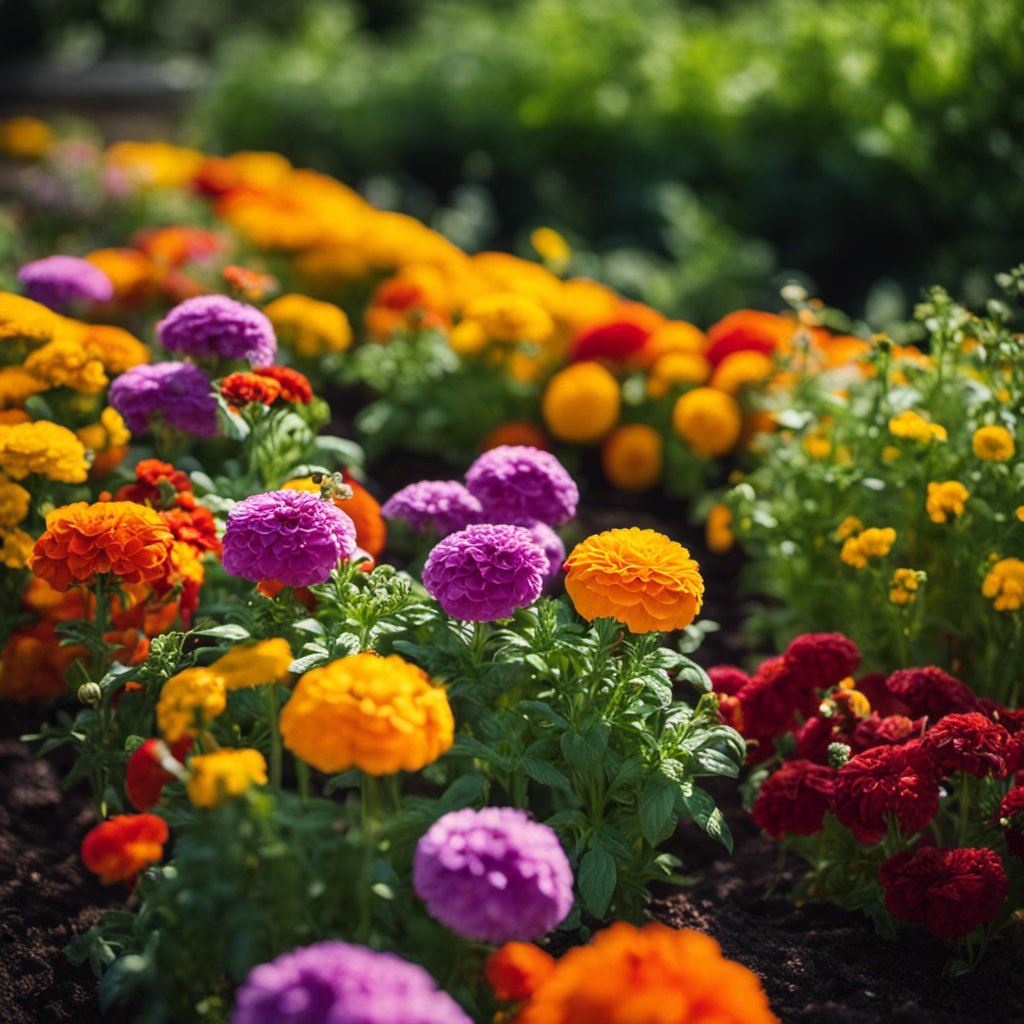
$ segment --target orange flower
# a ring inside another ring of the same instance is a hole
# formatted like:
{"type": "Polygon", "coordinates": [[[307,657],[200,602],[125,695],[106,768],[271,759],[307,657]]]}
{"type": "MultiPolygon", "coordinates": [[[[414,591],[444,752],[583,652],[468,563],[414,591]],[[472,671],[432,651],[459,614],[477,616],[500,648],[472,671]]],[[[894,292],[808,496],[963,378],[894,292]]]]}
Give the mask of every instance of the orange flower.
{"type": "Polygon", "coordinates": [[[81,846],[81,857],[86,867],[98,875],[101,883],[107,885],[130,878],[150,864],[160,860],[163,854],[163,845],[170,838],[167,824],[161,817],[150,814],[116,816],[99,824],[86,835],[81,846]]]}
{"type": "Polygon", "coordinates": [[[74,661],[85,653],[82,647],[61,646],[55,631],[56,619],[42,619],[12,634],[0,654],[0,698],[22,701],[50,698],[59,695],[65,688],[64,674],[74,661]]]}
{"type": "MultiPolygon", "coordinates": [[[[347,500],[335,499],[336,506],[348,515],[356,526],[356,545],[376,560],[385,547],[387,534],[386,525],[380,513],[380,506],[376,499],[345,470],[343,476],[344,481],[353,491],[353,497],[347,500]]],[[[309,477],[288,482],[283,487],[288,490],[301,490],[313,493],[320,493],[320,486],[309,477]]]]}
{"type": "Polygon", "coordinates": [[[612,617],[623,623],[634,633],[678,629],[688,626],[701,608],[704,586],[698,567],[685,548],[654,530],[631,528],[613,530],[592,536],[576,546],[566,561],[566,589],[578,612],[585,618],[612,617]]]}
{"type": "Polygon", "coordinates": [[[550,955],[531,943],[517,942],[508,942],[487,959],[484,970],[485,977],[499,1000],[517,1002],[530,997],[542,983],[548,979],[555,969],[556,962],[550,955]]]}
{"type": "Polygon", "coordinates": [[[542,409],[545,422],[551,434],[561,440],[579,443],[591,443],[599,441],[613,429],[619,419],[621,400],[619,384],[609,371],[595,361],[576,362],[553,376],[543,397],[542,409]]]}
{"type": "Polygon", "coordinates": [[[709,550],[717,554],[725,553],[733,546],[735,539],[731,526],[732,520],[732,511],[726,504],[717,503],[709,510],[705,525],[705,534],[706,544],[709,550]]]}
{"type": "Polygon", "coordinates": [[[683,394],[674,405],[672,417],[673,427],[680,438],[685,441],[696,455],[703,458],[711,458],[728,453],[738,441],[742,430],[742,418],[739,406],[730,395],[711,387],[700,387],[683,394]]]}
{"type": "Polygon", "coordinates": [[[87,325],[87,333],[84,340],[85,349],[90,357],[99,360],[105,370],[113,374],[120,374],[133,367],[149,361],[151,354],[149,348],[123,328],[104,325],[87,325]]]}
{"type": "Polygon", "coordinates": [[[90,505],[83,501],[54,510],[46,516],[47,531],[36,541],[29,563],[30,570],[60,592],[66,590],[74,583],[85,583],[98,573],[113,573],[128,583],[148,583],[163,577],[173,540],[171,532],[154,510],[131,502],[103,502],[90,505]]]}
{"type": "Polygon", "coordinates": [[[660,434],[653,428],[644,424],[630,424],[618,427],[603,443],[601,453],[602,466],[606,479],[617,489],[629,492],[641,492],[649,489],[659,480],[662,471],[664,442],[660,434]]]}
{"type": "MultiPolygon", "coordinates": [[[[146,255],[132,248],[105,248],[90,253],[84,258],[105,273],[114,285],[114,303],[123,307],[137,306],[145,302],[153,295],[159,270],[146,255]]],[[[120,330],[116,328],[105,328],[109,330],[120,330]]]]}
{"type": "Polygon", "coordinates": [[[723,1024],[777,1024],[757,976],[743,966],[722,957],[719,945],[710,937],[692,930],[677,930],[655,923],[640,929],[621,921],[598,933],[589,946],[575,948],[560,959],[550,977],[542,983],[516,1017],[515,1024],[723,1024]]]}
{"type": "Polygon", "coordinates": [[[480,443],[481,452],[507,445],[534,447],[544,451],[551,451],[551,441],[541,428],[527,421],[514,421],[499,426],[485,436],[480,443]]]}

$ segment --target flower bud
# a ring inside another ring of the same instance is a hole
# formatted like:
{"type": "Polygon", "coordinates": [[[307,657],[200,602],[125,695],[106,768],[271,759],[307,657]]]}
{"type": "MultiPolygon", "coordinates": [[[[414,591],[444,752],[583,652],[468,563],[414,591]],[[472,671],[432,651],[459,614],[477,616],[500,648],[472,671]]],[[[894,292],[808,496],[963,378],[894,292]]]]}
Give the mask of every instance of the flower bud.
{"type": "Polygon", "coordinates": [[[834,769],[838,769],[844,766],[850,759],[852,751],[849,745],[839,742],[833,742],[828,745],[827,752],[829,765],[834,769]]]}
{"type": "Polygon", "coordinates": [[[82,685],[77,692],[78,699],[81,704],[92,707],[96,707],[99,703],[102,697],[102,691],[99,685],[93,681],[82,685]]]}
{"type": "Polygon", "coordinates": [[[142,746],[146,742],[144,737],[132,734],[126,739],[124,748],[127,753],[132,754],[142,746]]]}

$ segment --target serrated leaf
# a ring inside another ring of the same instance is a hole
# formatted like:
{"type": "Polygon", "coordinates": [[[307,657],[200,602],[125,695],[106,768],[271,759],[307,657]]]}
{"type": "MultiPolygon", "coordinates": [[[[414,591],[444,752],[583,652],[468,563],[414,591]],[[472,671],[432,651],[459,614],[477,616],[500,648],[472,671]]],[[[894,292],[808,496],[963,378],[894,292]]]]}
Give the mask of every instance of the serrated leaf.
{"type": "Polygon", "coordinates": [[[560,741],[563,755],[571,768],[580,774],[586,776],[593,772],[599,765],[606,749],[610,728],[606,722],[597,722],[584,733],[567,732],[562,735],[560,741]]]}
{"type": "Polygon", "coordinates": [[[617,881],[617,870],[614,858],[605,848],[593,845],[582,858],[577,876],[577,882],[581,897],[588,912],[598,919],[603,919],[607,911],[617,881]]]}
{"type": "Polygon", "coordinates": [[[289,672],[301,675],[326,663],[330,657],[326,650],[322,650],[304,656],[293,661],[289,666],[289,672]]]}
{"type": "Polygon", "coordinates": [[[571,791],[571,781],[560,771],[548,762],[538,758],[529,756],[523,756],[518,763],[517,768],[536,781],[544,785],[562,788],[571,791]]]}
{"type": "Polygon", "coordinates": [[[535,717],[556,725],[563,729],[570,729],[569,721],[544,702],[538,701],[522,701],[517,704],[516,709],[526,714],[527,718],[531,719],[535,717]]]}
{"type": "Polygon", "coordinates": [[[638,804],[638,814],[641,833],[652,846],[656,846],[674,832],[677,821],[675,806],[680,784],[660,772],[655,772],[646,781],[641,792],[638,804]]]}

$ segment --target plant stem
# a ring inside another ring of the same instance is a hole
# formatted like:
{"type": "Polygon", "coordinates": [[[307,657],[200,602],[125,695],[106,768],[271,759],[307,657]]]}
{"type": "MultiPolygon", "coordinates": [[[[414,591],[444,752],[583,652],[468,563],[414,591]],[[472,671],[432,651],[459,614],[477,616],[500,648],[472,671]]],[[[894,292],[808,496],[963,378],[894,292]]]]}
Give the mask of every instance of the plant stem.
{"type": "Polygon", "coordinates": [[[271,682],[263,687],[266,707],[268,716],[270,735],[270,768],[271,786],[280,789],[282,780],[282,745],[279,726],[277,683],[271,682]]]}
{"type": "Polygon", "coordinates": [[[298,781],[300,796],[303,805],[308,803],[310,795],[310,780],[311,774],[309,765],[305,761],[300,758],[296,758],[296,772],[298,781]]]}

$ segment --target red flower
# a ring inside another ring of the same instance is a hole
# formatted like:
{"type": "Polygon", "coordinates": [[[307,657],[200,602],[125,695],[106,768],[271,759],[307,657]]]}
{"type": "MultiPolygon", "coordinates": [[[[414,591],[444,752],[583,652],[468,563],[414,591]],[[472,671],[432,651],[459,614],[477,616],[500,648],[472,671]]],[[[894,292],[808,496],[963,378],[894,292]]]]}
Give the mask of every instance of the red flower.
{"type": "Polygon", "coordinates": [[[943,776],[959,771],[981,777],[989,775],[1003,779],[1007,773],[1007,757],[1010,746],[1010,736],[1006,729],[977,712],[947,715],[925,734],[923,743],[937,769],[943,776]]]}
{"type": "Polygon", "coordinates": [[[313,393],[309,380],[301,373],[289,367],[281,366],[268,366],[253,371],[256,375],[274,380],[280,385],[280,398],[284,401],[289,403],[308,404],[312,401],[313,393]]]}
{"type": "Polygon", "coordinates": [[[937,847],[924,847],[913,853],[904,851],[887,860],[879,867],[878,880],[885,889],[885,907],[898,919],[914,923],[923,923],[930,934],[945,941],[968,934],[978,926],[993,920],[1008,896],[1008,880],[998,856],[992,849],[956,849],[937,847]]]}
{"type": "Polygon", "coordinates": [[[237,372],[222,379],[220,386],[220,393],[227,402],[237,407],[242,407],[250,403],[271,404],[281,395],[281,385],[271,378],[249,372],[237,372]]]}
{"type": "MultiPolygon", "coordinates": [[[[162,740],[150,739],[134,752],[128,762],[126,774],[126,793],[132,805],[139,811],[148,811],[160,801],[164,785],[175,780],[175,776],[161,768],[157,750],[164,745],[162,740]]],[[[170,746],[170,753],[177,761],[183,761],[193,744],[192,737],[186,736],[170,746]]]]}
{"type": "Polygon", "coordinates": [[[571,362],[601,359],[617,362],[622,362],[637,354],[644,346],[651,333],[648,328],[627,320],[623,320],[602,324],[582,331],[575,339],[571,348],[569,358],[571,362]]]}
{"type": "Polygon", "coordinates": [[[81,846],[81,857],[86,867],[98,875],[101,883],[105,885],[132,878],[139,871],[163,856],[163,845],[169,838],[168,824],[161,818],[151,814],[117,816],[99,824],[86,835],[81,846]]]}
{"type": "Polygon", "coordinates": [[[751,813],[754,821],[776,839],[781,839],[787,831],[799,835],[810,835],[820,830],[834,790],[834,773],[832,769],[804,760],[788,761],[767,779],[762,786],[751,813]]]}
{"type": "Polygon", "coordinates": [[[1004,828],[1004,833],[1009,853],[1024,860],[1024,786],[1018,786],[1007,793],[1001,801],[999,815],[1000,819],[1005,819],[1008,823],[1004,828]]]}
{"type": "Polygon", "coordinates": [[[750,677],[737,667],[725,665],[708,668],[708,675],[711,681],[713,692],[731,696],[735,695],[750,681],[750,677]]]}
{"type": "Polygon", "coordinates": [[[904,832],[911,833],[921,830],[930,822],[938,807],[939,789],[934,769],[920,741],[912,741],[904,746],[883,746],[870,749],[855,756],[837,771],[833,809],[839,821],[851,829],[860,843],[875,843],[886,835],[888,817],[895,816],[904,832]]]}
{"type": "Polygon", "coordinates": [[[808,687],[821,691],[829,690],[851,675],[860,664],[861,656],[855,644],[840,633],[819,633],[800,636],[792,641],[784,656],[788,667],[808,687]]]}
{"type": "Polygon", "coordinates": [[[926,715],[934,720],[948,714],[969,712],[977,709],[977,698],[966,685],[935,666],[898,670],[886,681],[889,692],[909,706],[909,714],[913,716],[926,715]]]}
{"type": "Polygon", "coordinates": [[[863,674],[856,682],[856,689],[867,697],[871,707],[875,711],[883,718],[896,715],[907,716],[910,712],[908,705],[893,695],[888,688],[888,680],[885,674],[877,672],[863,674]]]}
{"type": "Polygon", "coordinates": [[[770,356],[790,338],[796,329],[795,322],[773,314],[749,310],[739,310],[729,314],[709,329],[707,333],[709,346],[703,355],[715,367],[731,353],[746,350],[754,350],[770,356]]]}
{"type": "Polygon", "coordinates": [[[846,741],[844,737],[835,735],[835,720],[812,715],[796,733],[796,752],[799,758],[821,765],[828,764],[828,746],[835,741],[846,741]]]}
{"type": "Polygon", "coordinates": [[[874,712],[869,716],[859,722],[852,737],[852,747],[858,752],[880,746],[896,746],[904,744],[915,738],[920,738],[926,722],[925,718],[912,720],[902,715],[890,715],[883,718],[874,712]]]}
{"type": "Polygon", "coordinates": [[[184,472],[175,470],[173,466],[156,459],[140,460],[136,467],[136,483],[122,486],[113,497],[117,501],[129,501],[141,504],[148,504],[157,509],[171,508],[177,505],[186,508],[195,508],[195,502],[188,476],[184,472]]]}
{"type": "Polygon", "coordinates": [[[195,549],[198,555],[209,550],[219,556],[223,546],[217,535],[216,523],[210,510],[202,506],[198,506],[192,510],[173,508],[159,513],[176,540],[185,542],[195,549]]]}

